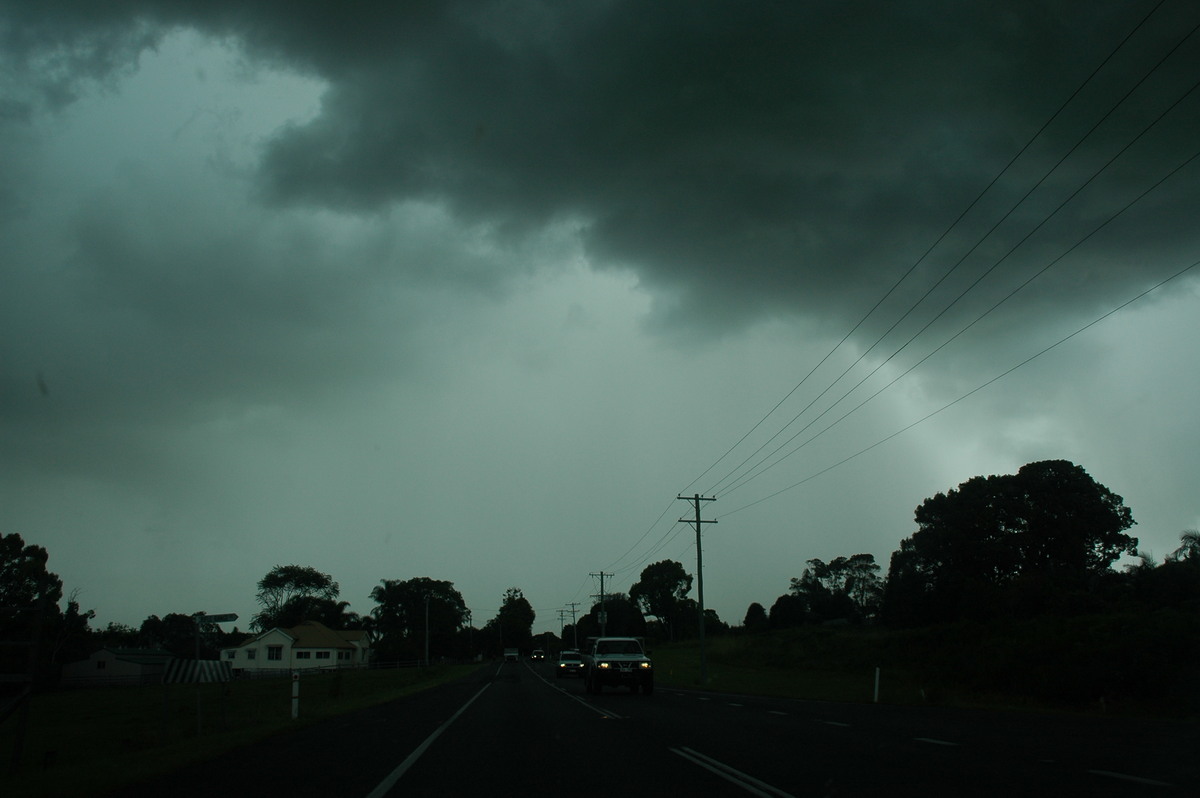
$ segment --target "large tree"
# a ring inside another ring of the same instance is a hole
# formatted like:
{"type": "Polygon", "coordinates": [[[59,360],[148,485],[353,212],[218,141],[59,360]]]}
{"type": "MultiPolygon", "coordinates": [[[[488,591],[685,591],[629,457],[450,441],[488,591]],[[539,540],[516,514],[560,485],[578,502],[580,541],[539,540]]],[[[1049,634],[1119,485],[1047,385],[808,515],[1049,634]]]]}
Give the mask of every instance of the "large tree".
{"type": "Polygon", "coordinates": [[[428,630],[432,656],[446,654],[452,640],[465,623],[469,613],[462,596],[451,582],[423,577],[406,580],[384,580],[371,591],[371,598],[379,605],[370,611],[379,640],[375,647],[382,657],[406,658],[423,656],[425,637],[428,630]]]}
{"type": "Polygon", "coordinates": [[[810,559],[801,577],[791,579],[791,592],[804,600],[807,614],[819,621],[841,618],[861,620],[872,616],[878,608],[882,593],[882,584],[878,574],[880,569],[872,554],[856,554],[849,557],[840,556],[827,563],[819,559],[810,559]]]}
{"type": "Polygon", "coordinates": [[[621,593],[612,593],[605,596],[603,604],[598,600],[593,604],[588,613],[581,618],[578,625],[578,635],[582,638],[601,636],[601,613],[604,613],[605,621],[603,628],[603,633],[610,636],[644,636],[646,632],[646,623],[640,607],[631,597],[621,593]]]}
{"type": "Polygon", "coordinates": [[[63,594],[63,584],[60,578],[47,568],[49,556],[46,548],[26,543],[18,533],[0,534],[0,644],[0,672],[21,672],[28,667],[29,650],[27,644],[37,638],[42,644],[38,670],[44,676],[50,667],[50,657],[47,653],[55,643],[51,638],[58,635],[62,627],[62,614],[58,604],[63,594]]]}
{"type": "Polygon", "coordinates": [[[693,577],[687,573],[681,563],[671,560],[665,560],[646,566],[641,573],[639,581],[632,586],[628,596],[639,605],[643,613],[655,616],[667,629],[671,639],[675,638],[675,630],[679,623],[682,604],[692,587],[693,577]]]}
{"type": "Polygon", "coordinates": [[[1122,498],[1093,480],[1084,469],[1065,460],[1029,463],[1014,475],[975,477],[947,493],[928,498],[915,512],[918,529],[892,556],[885,596],[885,614],[891,621],[918,622],[948,619],[976,613],[995,613],[1012,596],[1014,585],[1038,585],[1042,591],[1079,591],[1107,571],[1120,556],[1136,554],[1138,540],[1124,533],[1135,523],[1122,498]]]}
{"type": "Polygon", "coordinates": [[[292,626],[306,618],[296,618],[297,610],[302,606],[305,599],[320,599],[335,601],[340,593],[339,585],[330,576],[311,567],[294,565],[276,565],[258,583],[257,601],[262,608],[252,621],[252,626],[261,631],[280,626],[292,626]]]}
{"type": "Polygon", "coordinates": [[[532,638],[532,628],[536,615],[534,610],[519,588],[511,587],[505,591],[502,604],[494,621],[503,647],[529,648],[532,638]]]}
{"type": "Polygon", "coordinates": [[[33,544],[26,545],[20,534],[0,534],[0,607],[10,610],[32,610],[38,603],[40,599],[44,599],[46,608],[55,607],[62,597],[63,583],[58,576],[47,569],[48,553],[45,548],[33,544]]]}

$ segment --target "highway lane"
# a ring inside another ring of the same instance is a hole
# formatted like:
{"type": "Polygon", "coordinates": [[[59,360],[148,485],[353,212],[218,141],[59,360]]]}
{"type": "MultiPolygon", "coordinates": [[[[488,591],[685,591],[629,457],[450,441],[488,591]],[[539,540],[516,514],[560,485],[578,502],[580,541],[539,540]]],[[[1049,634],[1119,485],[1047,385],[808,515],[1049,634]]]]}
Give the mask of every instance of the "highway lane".
{"type": "MultiPolygon", "coordinates": [[[[646,729],[648,736],[672,740],[671,746],[703,751],[792,795],[1062,795],[1115,796],[1200,794],[1200,771],[1194,758],[1197,724],[1020,713],[968,711],[937,708],[807,702],[675,690],[660,687],[651,701],[617,691],[590,700],[646,729]]],[[[581,686],[567,689],[585,696],[581,686]]]]}
{"type": "Polygon", "coordinates": [[[587,694],[580,679],[554,680],[549,663],[498,665],[491,687],[406,771],[390,794],[466,794],[489,788],[507,794],[559,788],[581,795],[661,795],[664,790],[697,791],[704,795],[846,796],[859,795],[1077,795],[1100,796],[1191,795],[1200,792],[1191,753],[1196,725],[1073,717],[796,701],[721,695],[660,687],[652,698],[612,688],[597,697],[587,694]]]}
{"type": "Polygon", "coordinates": [[[559,789],[573,795],[637,796],[682,793],[710,796],[1004,795],[1168,796],[1200,794],[1196,724],[798,701],[716,694],[660,687],[649,697],[614,688],[592,697],[579,679],[554,679],[551,664],[519,662],[487,665],[467,679],[242,748],[152,783],[120,791],[119,795],[211,795],[230,790],[302,796],[520,795],[559,789]]]}
{"type": "Polygon", "coordinates": [[[475,697],[468,709],[450,723],[416,761],[405,768],[390,790],[372,794],[457,796],[554,794],[560,792],[574,796],[620,796],[669,795],[674,791],[707,796],[746,796],[746,791],[726,779],[673,753],[639,723],[630,723],[627,717],[587,702],[580,683],[577,691],[566,692],[545,678],[544,670],[523,662],[498,664],[491,684],[475,697]]]}

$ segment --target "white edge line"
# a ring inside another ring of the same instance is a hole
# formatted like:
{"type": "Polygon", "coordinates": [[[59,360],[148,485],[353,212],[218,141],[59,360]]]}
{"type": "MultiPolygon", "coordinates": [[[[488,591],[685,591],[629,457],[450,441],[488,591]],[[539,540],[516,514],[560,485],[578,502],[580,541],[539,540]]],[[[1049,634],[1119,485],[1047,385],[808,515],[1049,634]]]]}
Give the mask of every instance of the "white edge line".
{"type": "Polygon", "coordinates": [[[492,683],[488,682],[450,718],[444,722],[396,768],[368,794],[367,798],[382,798],[390,791],[404,774],[423,754],[444,730],[448,728],[492,683]]]}
{"type": "Polygon", "coordinates": [[[682,746],[678,748],[670,748],[672,752],[717,775],[753,794],[765,798],[793,798],[793,796],[725,764],[686,747],[682,746]]]}
{"type": "Polygon", "coordinates": [[[589,709],[604,717],[619,720],[624,718],[622,715],[606,710],[600,708],[580,698],[576,695],[567,691],[565,688],[559,685],[550,683],[544,676],[530,668],[533,675],[542,681],[549,687],[578,702],[589,709]]]}
{"type": "Polygon", "coordinates": [[[915,737],[914,740],[917,741],[941,746],[956,747],[960,745],[958,743],[931,738],[923,737],[915,737]]]}

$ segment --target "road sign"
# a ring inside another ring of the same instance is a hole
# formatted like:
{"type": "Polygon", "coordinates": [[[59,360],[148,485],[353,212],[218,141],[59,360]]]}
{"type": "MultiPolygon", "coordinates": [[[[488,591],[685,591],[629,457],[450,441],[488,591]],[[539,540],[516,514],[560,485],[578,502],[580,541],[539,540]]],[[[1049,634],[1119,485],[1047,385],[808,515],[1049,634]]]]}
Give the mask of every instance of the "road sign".
{"type": "Polygon", "coordinates": [[[228,614],[208,615],[203,615],[197,616],[197,621],[204,623],[217,623],[232,622],[238,620],[238,615],[235,613],[226,613],[228,614]]]}

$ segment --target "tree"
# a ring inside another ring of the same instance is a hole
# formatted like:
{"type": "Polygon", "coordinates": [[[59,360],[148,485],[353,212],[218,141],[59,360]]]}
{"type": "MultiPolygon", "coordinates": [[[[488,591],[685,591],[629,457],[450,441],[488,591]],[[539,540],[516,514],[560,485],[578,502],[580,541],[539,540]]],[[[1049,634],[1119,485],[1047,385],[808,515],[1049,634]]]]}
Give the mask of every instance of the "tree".
{"type": "Polygon", "coordinates": [[[804,599],[793,593],[788,593],[778,597],[769,611],[768,622],[771,629],[781,629],[802,626],[805,622],[807,607],[804,599]]]}
{"type": "Polygon", "coordinates": [[[631,597],[623,593],[613,593],[605,596],[603,605],[598,601],[592,605],[588,613],[579,620],[578,631],[581,638],[593,637],[601,635],[600,612],[607,614],[603,633],[609,636],[644,636],[646,632],[646,623],[640,607],[631,597]]]}
{"type": "Polygon", "coordinates": [[[25,543],[19,534],[0,534],[0,608],[11,609],[32,610],[43,597],[48,609],[52,604],[55,608],[62,597],[63,584],[58,576],[47,569],[48,553],[43,547],[25,543]]]}
{"type": "Polygon", "coordinates": [[[528,648],[532,639],[532,628],[536,615],[532,607],[519,588],[510,587],[505,593],[495,621],[503,647],[528,648]]]}
{"type": "MultiPolygon", "coordinates": [[[[148,616],[140,626],[138,637],[138,646],[142,648],[166,650],[177,658],[196,659],[197,637],[195,616],[178,613],[168,613],[160,619],[157,615],[148,616]]],[[[200,659],[215,659],[218,655],[217,646],[213,644],[211,629],[201,629],[200,646],[200,659]]]]}
{"type": "Polygon", "coordinates": [[[811,558],[801,577],[791,579],[791,592],[804,600],[806,612],[819,621],[844,618],[860,621],[875,614],[882,594],[882,588],[878,573],[880,569],[871,554],[857,554],[847,557],[839,556],[829,563],[811,558]]]}
{"type": "Polygon", "coordinates": [[[671,560],[665,560],[647,566],[641,573],[639,581],[630,588],[629,595],[641,608],[643,613],[653,615],[666,626],[671,639],[674,639],[675,629],[679,621],[681,604],[691,589],[693,577],[685,571],[681,563],[671,560]]]}
{"type": "Polygon", "coordinates": [[[743,623],[744,629],[748,631],[760,631],[768,628],[769,620],[765,609],[759,602],[752,602],[748,608],[743,623]]]}
{"type": "Polygon", "coordinates": [[[66,610],[59,614],[54,624],[51,647],[51,661],[59,665],[84,659],[89,656],[92,633],[89,622],[95,618],[94,610],[81,611],[77,598],[79,590],[74,590],[68,599],[66,610]]]}
{"type": "Polygon", "coordinates": [[[1194,530],[1186,530],[1180,534],[1181,545],[1165,559],[1169,562],[1186,562],[1193,565],[1200,566],[1200,531],[1194,530]]]}
{"type": "Polygon", "coordinates": [[[890,622],[916,623],[995,613],[1014,595],[1014,584],[1027,593],[1080,591],[1105,573],[1122,554],[1136,554],[1137,540],[1124,533],[1135,523],[1120,497],[1093,480],[1082,468],[1065,460],[1028,463],[1016,475],[975,477],[949,492],[927,499],[914,513],[919,529],[893,553],[884,598],[885,615],[890,622]]]}
{"type": "Polygon", "coordinates": [[[456,634],[465,624],[468,612],[464,599],[451,582],[422,577],[405,580],[384,580],[371,591],[371,598],[379,605],[370,612],[379,639],[375,647],[380,656],[386,658],[423,658],[427,629],[429,633],[430,655],[446,655],[456,634]]]}
{"type": "Polygon", "coordinates": [[[336,600],[340,592],[339,585],[330,576],[311,567],[294,565],[277,565],[258,582],[257,602],[263,607],[252,621],[252,626],[261,632],[278,626],[294,626],[298,622],[294,616],[295,609],[303,605],[294,603],[302,599],[310,598],[336,600]],[[288,605],[293,604],[293,612],[288,612],[288,605]]]}
{"type": "Polygon", "coordinates": [[[42,642],[37,668],[39,681],[52,675],[52,651],[56,643],[53,639],[62,627],[62,614],[58,604],[63,594],[62,580],[47,568],[49,556],[46,548],[26,543],[18,533],[0,535],[0,643],[16,643],[16,645],[0,645],[0,672],[23,672],[30,666],[28,642],[38,639],[42,642]]]}

